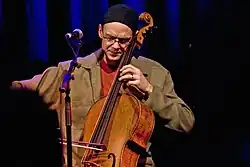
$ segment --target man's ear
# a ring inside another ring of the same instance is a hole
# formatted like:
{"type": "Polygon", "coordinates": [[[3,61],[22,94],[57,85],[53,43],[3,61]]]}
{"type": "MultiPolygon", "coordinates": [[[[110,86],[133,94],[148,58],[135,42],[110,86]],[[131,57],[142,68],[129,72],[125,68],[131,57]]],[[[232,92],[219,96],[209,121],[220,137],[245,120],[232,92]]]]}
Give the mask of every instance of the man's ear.
{"type": "Polygon", "coordinates": [[[98,34],[101,39],[103,36],[103,26],[100,24],[99,23],[98,30],[98,34]]]}

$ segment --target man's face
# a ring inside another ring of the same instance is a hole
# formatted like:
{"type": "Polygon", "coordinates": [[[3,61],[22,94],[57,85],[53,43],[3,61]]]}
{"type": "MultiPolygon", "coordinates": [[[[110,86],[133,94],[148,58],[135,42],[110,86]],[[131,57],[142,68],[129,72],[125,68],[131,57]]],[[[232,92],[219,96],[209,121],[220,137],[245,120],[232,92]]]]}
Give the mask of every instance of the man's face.
{"type": "Polygon", "coordinates": [[[112,65],[114,65],[118,63],[121,57],[125,51],[126,51],[130,41],[131,41],[132,35],[132,30],[127,26],[121,23],[117,22],[111,22],[113,23],[108,23],[103,26],[103,28],[100,24],[99,28],[99,32],[98,30],[99,35],[102,40],[102,48],[104,52],[104,61],[109,64],[112,65]]]}

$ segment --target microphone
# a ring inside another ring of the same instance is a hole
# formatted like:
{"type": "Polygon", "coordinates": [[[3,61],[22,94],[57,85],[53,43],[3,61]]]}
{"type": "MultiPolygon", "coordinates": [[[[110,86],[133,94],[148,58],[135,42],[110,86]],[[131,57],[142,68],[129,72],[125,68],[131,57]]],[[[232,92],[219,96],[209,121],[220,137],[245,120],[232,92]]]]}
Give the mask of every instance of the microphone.
{"type": "Polygon", "coordinates": [[[67,33],[65,36],[66,39],[76,38],[77,39],[81,39],[83,37],[83,33],[80,29],[76,29],[71,33],[67,33]]]}

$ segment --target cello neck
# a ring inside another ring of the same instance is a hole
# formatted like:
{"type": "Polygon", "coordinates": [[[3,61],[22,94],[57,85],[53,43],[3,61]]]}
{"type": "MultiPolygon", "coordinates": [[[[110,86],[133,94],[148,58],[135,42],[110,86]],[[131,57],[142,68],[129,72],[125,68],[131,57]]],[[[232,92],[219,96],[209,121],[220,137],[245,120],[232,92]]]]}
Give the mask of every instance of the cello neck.
{"type": "Polygon", "coordinates": [[[109,92],[107,101],[109,101],[109,97],[110,99],[111,100],[115,100],[117,97],[119,93],[119,92],[122,84],[123,83],[118,80],[120,73],[120,69],[124,66],[128,64],[130,64],[132,58],[132,54],[135,46],[135,42],[136,43],[134,39],[136,37],[134,37],[131,42],[130,45],[129,45],[127,50],[123,56],[120,62],[120,65],[119,65],[117,74],[116,74],[110,90],[109,92]]]}
{"type": "Polygon", "coordinates": [[[93,135],[91,142],[96,143],[102,143],[103,139],[103,137],[107,129],[111,118],[112,112],[114,108],[117,98],[119,94],[120,89],[122,85],[122,82],[118,80],[120,73],[120,69],[125,65],[129,64],[132,58],[133,49],[134,49],[136,43],[134,39],[136,39],[136,35],[132,40],[127,49],[127,51],[123,56],[118,67],[118,71],[116,74],[112,84],[106,100],[101,112],[102,113],[99,119],[97,128],[94,134],[93,135]]]}

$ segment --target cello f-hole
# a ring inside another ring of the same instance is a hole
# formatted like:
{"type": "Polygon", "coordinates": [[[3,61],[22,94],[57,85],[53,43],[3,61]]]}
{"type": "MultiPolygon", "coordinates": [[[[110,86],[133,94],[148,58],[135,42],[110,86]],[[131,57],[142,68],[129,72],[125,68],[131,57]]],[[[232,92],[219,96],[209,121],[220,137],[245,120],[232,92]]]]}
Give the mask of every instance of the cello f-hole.
{"type": "Polygon", "coordinates": [[[112,156],[113,160],[112,167],[115,167],[116,163],[116,156],[112,153],[111,152],[108,156],[108,158],[109,160],[112,156]]]}

